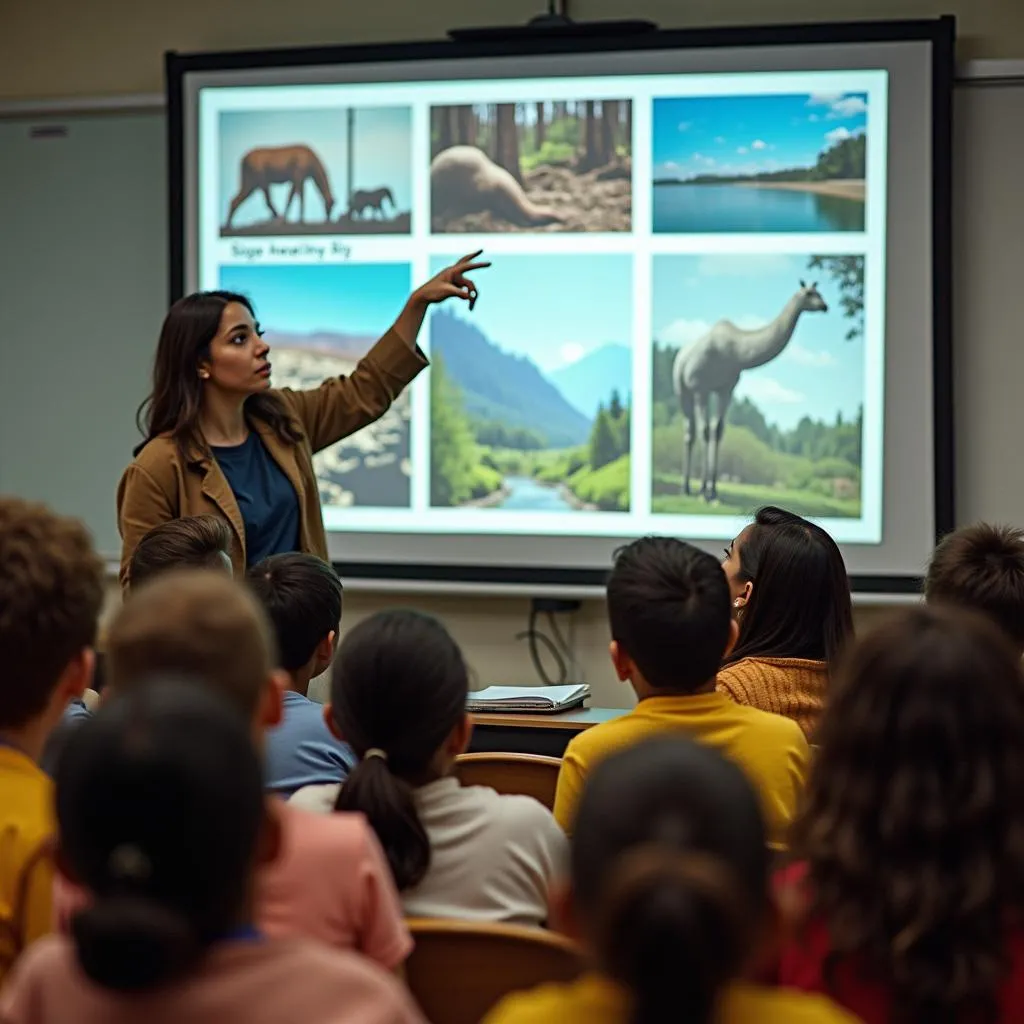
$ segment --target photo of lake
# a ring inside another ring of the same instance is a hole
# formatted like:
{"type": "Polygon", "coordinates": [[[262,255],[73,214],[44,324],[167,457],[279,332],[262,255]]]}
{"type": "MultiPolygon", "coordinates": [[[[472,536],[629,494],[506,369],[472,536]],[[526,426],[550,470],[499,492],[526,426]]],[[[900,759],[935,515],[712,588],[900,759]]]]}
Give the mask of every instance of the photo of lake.
{"type": "Polygon", "coordinates": [[[653,114],[653,161],[652,230],[656,233],[802,233],[857,232],[865,230],[867,94],[845,93],[739,96],[655,99],[653,114]]]}

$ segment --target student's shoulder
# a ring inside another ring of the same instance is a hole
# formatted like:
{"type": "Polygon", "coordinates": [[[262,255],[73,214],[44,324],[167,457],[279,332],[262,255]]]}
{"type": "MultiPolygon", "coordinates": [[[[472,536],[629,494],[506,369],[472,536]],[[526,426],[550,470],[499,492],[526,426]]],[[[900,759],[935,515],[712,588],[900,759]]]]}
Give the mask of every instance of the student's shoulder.
{"type": "Polygon", "coordinates": [[[584,729],[572,738],[566,748],[565,755],[578,757],[582,760],[601,754],[631,740],[638,731],[638,720],[632,712],[625,712],[620,716],[584,729]]]}
{"type": "Polygon", "coordinates": [[[746,1020],[756,1020],[764,1024],[857,1024],[859,1018],[853,1016],[826,997],[818,994],[786,989],[766,988],[745,985],[737,987],[731,992],[724,1007],[724,1019],[746,1020]]]}
{"type": "Polygon", "coordinates": [[[731,711],[746,722],[752,730],[757,730],[758,734],[771,737],[776,743],[784,743],[802,751],[808,749],[806,738],[798,724],[790,718],[747,705],[736,704],[731,711]]]}
{"type": "Polygon", "coordinates": [[[246,949],[237,947],[227,952],[220,966],[221,970],[258,971],[264,986],[274,989],[292,986],[297,978],[302,978],[300,999],[306,1003],[305,1008],[322,1002],[329,1005],[333,998],[343,1002],[350,1012],[342,1018],[348,1020],[363,1019],[360,1013],[373,1008],[372,1020],[414,1021],[420,1019],[406,991],[396,977],[370,958],[352,950],[335,948],[308,938],[297,937],[268,938],[246,949]]]}
{"type": "Polygon", "coordinates": [[[349,856],[368,853],[372,846],[370,825],[361,813],[345,812],[322,814],[297,805],[292,801],[275,801],[282,827],[286,855],[311,856],[322,853],[328,855],[342,853],[349,856]]]}
{"type": "Polygon", "coordinates": [[[11,972],[4,981],[3,994],[0,998],[0,1018],[7,1019],[5,1012],[17,994],[24,994],[41,984],[52,986],[61,984],[62,980],[76,974],[76,960],[72,942],[64,935],[50,934],[35,940],[18,958],[11,972]]]}
{"type": "Polygon", "coordinates": [[[493,820],[513,839],[521,840],[533,838],[545,838],[546,834],[554,832],[562,834],[551,811],[538,800],[530,796],[518,794],[500,794],[482,787],[474,787],[482,790],[487,811],[493,820]]]}

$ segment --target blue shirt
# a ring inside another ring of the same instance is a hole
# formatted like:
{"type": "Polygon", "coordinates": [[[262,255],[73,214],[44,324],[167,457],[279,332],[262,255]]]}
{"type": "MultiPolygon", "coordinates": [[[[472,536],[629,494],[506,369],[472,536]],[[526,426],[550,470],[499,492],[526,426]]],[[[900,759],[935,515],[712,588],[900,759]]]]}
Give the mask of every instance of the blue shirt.
{"type": "Polygon", "coordinates": [[[280,724],[266,732],[265,764],[266,788],[286,799],[303,786],[339,782],[345,779],[356,762],[354,751],[331,734],[323,719],[323,706],[294,691],[285,691],[283,699],[283,716],[280,724]]]}
{"type": "Polygon", "coordinates": [[[241,445],[230,447],[213,447],[212,451],[236,498],[244,525],[247,568],[271,555],[299,550],[299,503],[294,487],[266,449],[258,433],[251,430],[248,438],[241,445]]]}

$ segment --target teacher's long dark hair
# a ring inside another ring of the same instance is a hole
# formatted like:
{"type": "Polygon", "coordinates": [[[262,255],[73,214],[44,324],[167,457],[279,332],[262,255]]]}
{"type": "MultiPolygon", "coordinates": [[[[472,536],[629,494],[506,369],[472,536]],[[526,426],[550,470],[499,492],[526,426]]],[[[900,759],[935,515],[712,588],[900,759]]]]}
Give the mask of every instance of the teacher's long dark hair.
{"type": "MultiPolygon", "coordinates": [[[[232,303],[240,304],[255,318],[255,310],[250,300],[243,295],[227,291],[207,291],[187,295],[173,304],[163,322],[154,363],[152,390],[137,412],[136,421],[146,439],[134,450],[136,455],[154,437],[166,433],[172,435],[184,459],[191,452],[207,448],[199,429],[203,384],[199,374],[200,362],[209,359],[211,343],[219,330],[225,308],[232,303]]],[[[270,391],[249,395],[245,403],[245,413],[268,424],[284,443],[293,444],[301,440],[302,434],[279,397],[270,391]]]]}

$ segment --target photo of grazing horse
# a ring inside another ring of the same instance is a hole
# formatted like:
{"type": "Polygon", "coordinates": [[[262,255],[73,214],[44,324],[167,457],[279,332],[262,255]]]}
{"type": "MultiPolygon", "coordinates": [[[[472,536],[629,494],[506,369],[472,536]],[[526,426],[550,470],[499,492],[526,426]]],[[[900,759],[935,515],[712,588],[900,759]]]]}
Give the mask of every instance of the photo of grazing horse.
{"type": "Polygon", "coordinates": [[[267,205],[274,220],[286,220],[293,201],[297,196],[299,201],[299,223],[305,223],[305,182],[312,180],[324,203],[324,222],[329,220],[335,201],[324,165],[315,152],[307,145],[254,148],[245,153],[241,161],[239,190],[231,201],[225,228],[231,228],[233,218],[239,207],[257,190],[262,191],[267,205]],[[275,209],[269,186],[276,184],[291,184],[291,190],[281,214],[275,209]]]}
{"type": "Polygon", "coordinates": [[[390,204],[393,210],[398,209],[391,191],[388,187],[384,186],[372,191],[358,190],[353,193],[349,205],[349,213],[352,218],[363,217],[367,210],[375,211],[382,220],[385,215],[383,205],[385,200],[390,204]]]}

